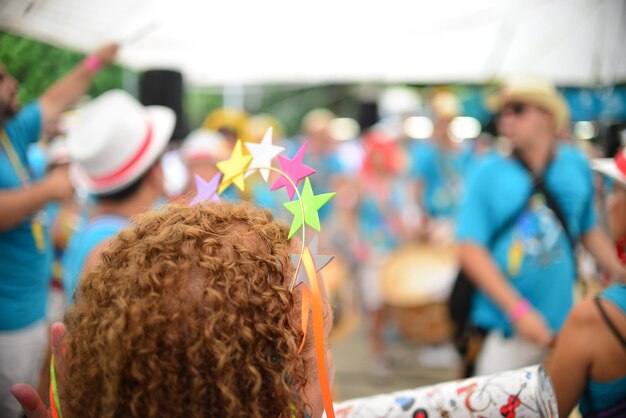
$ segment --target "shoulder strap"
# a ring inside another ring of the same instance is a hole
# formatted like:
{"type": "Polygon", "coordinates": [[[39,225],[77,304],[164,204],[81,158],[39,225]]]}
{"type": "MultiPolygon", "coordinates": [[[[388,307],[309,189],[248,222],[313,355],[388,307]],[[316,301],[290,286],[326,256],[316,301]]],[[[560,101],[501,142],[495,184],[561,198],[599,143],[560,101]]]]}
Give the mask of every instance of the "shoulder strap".
{"type": "Polygon", "coordinates": [[[626,351],[626,339],[621,334],[613,322],[609,317],[605,309],[602,305],[600,298],[596,297],[594,300],[604,321],[609,328],[619,341],[626,351]]]}
{"type": "MultiPolygon", "coordinates": [[[[533,175],[533,184],[527,197],[520,206],[496,231],[492,236],[489,241],[489,248],[493,247],[500,237],[516,223],[518,219],[526,209],[537,187],[537,180],[533,175]]],[[[527,165],[523,162],[521,160],[516,152],[514,152],[513,155],[524,167],[528,169],[527,165]]]]}
{"type": "Polygon", "coordinates": [[[19,157],[13,144],[9,138],[5,130],[2,130],[0,134],[0,143],[5,151],[23,187],[25,188],[29,186],[31,182],[30,176],[27,169],[22,162],[19,157]]]}
{"type": "Polygon", "coordinates": [[[489,241],[489,248],[492,248],[501,236],[507,231],[514,226],[520,216],[521,216],[528,206],[528,204],[534,193],[535,187],[533,187],[527,197],[516,211],[514,211],[512,215],[496,230],[492,236],[489,241]]]}
{"type": "Polygon", "coordinates": [[[537,174],[532,171],[526,161],[521,156],[519,152],[514,151],[513,156],[526,170],[533,180],[534,184],[534,190],[538,191],[544,195],[548,207],[552,210],[563,229],[573,250],[576,248],[576,241],[573,236],[569,227],[565,216],[554,196],[546,186],[545,181],[545,174],[551,163],[555,154],[551,154],[550,158],[544,170],[541,174],[537,174]]]}
{"type": "Polygon", "coordinates": [[[568,226],[568,224],[564,214],[558,204],[555,198],[549,190],[548,190],[542,176],[542,181],[538,183],[536,187],[545,197],[547,206],[551,209],[562,226],[565,233],[573,249],[575,249],[577,244],[568,226]]]}

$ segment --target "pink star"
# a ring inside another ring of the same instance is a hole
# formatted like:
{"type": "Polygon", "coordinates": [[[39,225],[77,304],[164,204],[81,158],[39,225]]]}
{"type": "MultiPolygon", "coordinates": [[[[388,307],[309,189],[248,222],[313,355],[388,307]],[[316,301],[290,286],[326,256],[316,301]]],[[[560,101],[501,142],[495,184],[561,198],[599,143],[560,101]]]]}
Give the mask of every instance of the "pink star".
{"type": "MultiPolygon", "coordinates": [[[[304,142],[304,143],[294,156],[292,159],[279,155],[278,160],[280,168],[297,186],[300,181],[316,172],[317,171],[303,164],[304,154],[307,148],[308,142],[304,142]]],[[[273,191],[285,187],[289,196],[289,199],[292,200],[295,193],[295,189],[285,176],[280,176],[269,190],[273,191]]]]}
{"type": "Polygon", "coordinates": [[[194,205],[199,204],[208,200],[214,203],[219,203],[220,199],[218,196],[217,190],[222,176],[222,172],[219,172],[208,182],[198,175],[195,175],[195,177],[197,192],[196,196],[191,200],[190,205],[194,205]]]}

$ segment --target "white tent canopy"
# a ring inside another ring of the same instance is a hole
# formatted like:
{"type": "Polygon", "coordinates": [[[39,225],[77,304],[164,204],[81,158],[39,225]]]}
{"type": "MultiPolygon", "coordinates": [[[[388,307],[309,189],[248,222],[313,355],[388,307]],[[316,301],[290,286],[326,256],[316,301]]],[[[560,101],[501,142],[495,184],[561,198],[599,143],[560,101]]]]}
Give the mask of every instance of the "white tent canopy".
{"type": "Polygon", "coordinates": [[[300,1],[294,0],[235,0],[223,1],[179,0],[0,0],[0,29],[87,53],[108,40],[127,40],[118,61],[134,69],[169,68],[182,70],[188,82],[198,85],[277,83],[360,82],[405,82],[428,83],[456,82],[481,83],[515,74],[528,73],[549,77],[560,85],[585,86],[609,85],[626,80],[626,2],[622,0],[438,0],[391,0],[381,1],[333,0],[300,1]]]}

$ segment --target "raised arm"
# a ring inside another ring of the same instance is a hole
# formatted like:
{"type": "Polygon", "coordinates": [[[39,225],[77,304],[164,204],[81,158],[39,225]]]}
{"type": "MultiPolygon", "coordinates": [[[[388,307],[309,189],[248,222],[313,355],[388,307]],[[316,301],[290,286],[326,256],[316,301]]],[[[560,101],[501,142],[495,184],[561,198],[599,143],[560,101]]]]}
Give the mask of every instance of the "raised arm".
{"type": "Polygon", "coordinates": [[[100,48],[94,53],[90,55],[73,69],[64,77],[59,80],[46,90],[40,98],[40,102],[44,125],[45,126],[55,122],[63,112],[71,108],[87,90],[93,78],[100,67],[110,65],[115,57],[120,46],[115,43],[110,43],[100,48]]]}

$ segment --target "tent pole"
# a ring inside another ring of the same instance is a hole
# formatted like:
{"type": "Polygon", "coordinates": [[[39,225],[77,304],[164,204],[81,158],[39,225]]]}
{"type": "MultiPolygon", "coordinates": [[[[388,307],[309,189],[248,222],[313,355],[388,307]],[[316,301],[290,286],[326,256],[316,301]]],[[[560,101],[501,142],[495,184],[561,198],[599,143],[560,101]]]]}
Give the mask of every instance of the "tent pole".
{"type": "Polygon", "coordinates": [[[224,85],[223,90],[223,108],[232,108],[240,110],[245,110],[245,87],[240,84],[235,84],[231,85],[224,85]]]}

